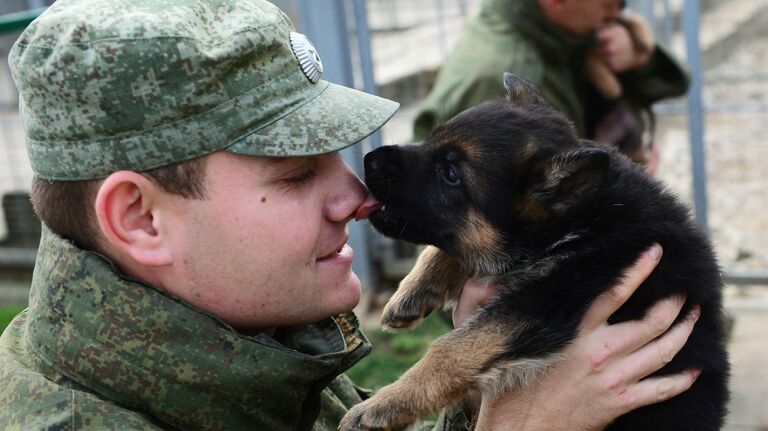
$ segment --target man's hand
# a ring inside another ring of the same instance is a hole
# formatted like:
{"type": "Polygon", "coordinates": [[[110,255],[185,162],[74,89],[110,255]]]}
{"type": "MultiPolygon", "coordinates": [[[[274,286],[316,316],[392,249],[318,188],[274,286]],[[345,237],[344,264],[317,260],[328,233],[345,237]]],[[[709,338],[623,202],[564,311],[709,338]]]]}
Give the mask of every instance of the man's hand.
{"type": "Polygon", "coordinates": [[[599,46],[600,55],[612,71],[619,73],[638,68],[646,64],[653,53],[653,49],[645,50],[637,50],[634,43],[628,28],[618,23],[610,23],[598,29],[596,34],[599,46]]]}
{"type": "Polygon", "coordinates": [[[474,315],[478,312],[480,308],[488,303],[496,289],[496,285],[476,279],[470,279],[465,283],[456,306],[453,311],[453,323],[455,328],[461,326],[474,315]]]}
{"type": "MultiPolygon", "coordinates": [[[[565,429],[580,431],[602,429],[619,416],[637,408],[669,399],[687,390],[698,377],[699,370],[691,370],[675,375],[643,379],[668,363],[684,345],[698,317],[699,309],[695,309],[684,321],[670,329],[685,301],[684,297],[676,296],[661,300],[650,309],[645,319],[609,325],[607,320],[632,294],[652,271],[660,259],[661,247],[656,245],[643,254],[627,272],[622,282],[608,291],[591,306],[581,322],[579,335],[562,353],[562,360],[553,365],[537,383],[522,389],[506,393],[495,399],[483,399],[476,430],[542,430],[565,429]]],[[[463,323],[480,307],[488,301],[496,287],[470,280],[465,287],[453,317],[457,326],[463,323]]]]}

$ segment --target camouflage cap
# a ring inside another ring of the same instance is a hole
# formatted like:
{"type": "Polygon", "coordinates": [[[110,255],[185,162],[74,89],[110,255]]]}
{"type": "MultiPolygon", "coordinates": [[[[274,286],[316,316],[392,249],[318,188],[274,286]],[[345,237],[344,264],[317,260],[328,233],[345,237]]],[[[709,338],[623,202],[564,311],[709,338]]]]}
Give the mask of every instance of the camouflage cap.
{"type": "Polygon", "coordinates": [[[11,71],[20,94],[20,107],[32,168],[39,177],[52,180],[78,180],[102,178],[117,170],[143,171],[201,156],[219,150],[258,156],[305,156],[337,151],[370,135],[392,116],[398,107],[397,103],[320,80],[304,72],[291,45],[292,22],[279,9],[264,0],[59,0],[27,28],[10,52],[11,71]]]}

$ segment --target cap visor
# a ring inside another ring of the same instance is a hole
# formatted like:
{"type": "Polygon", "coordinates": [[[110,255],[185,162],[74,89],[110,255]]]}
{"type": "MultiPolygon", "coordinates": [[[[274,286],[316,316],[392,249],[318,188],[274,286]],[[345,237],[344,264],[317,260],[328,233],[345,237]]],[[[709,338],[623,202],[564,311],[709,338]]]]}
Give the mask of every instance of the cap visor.
{"type": "Polygon", "coordinates": [[[274,122],[236,140],[226,150],[235,153],[247,155],[277,157],[305,156],[322,154],[337,151],[354,144],[369,136],[389,120],[399,108],[398,103],[339,85],[320,81],[319,85],[325,84],[328,86],[316,96],[274,122]]]}

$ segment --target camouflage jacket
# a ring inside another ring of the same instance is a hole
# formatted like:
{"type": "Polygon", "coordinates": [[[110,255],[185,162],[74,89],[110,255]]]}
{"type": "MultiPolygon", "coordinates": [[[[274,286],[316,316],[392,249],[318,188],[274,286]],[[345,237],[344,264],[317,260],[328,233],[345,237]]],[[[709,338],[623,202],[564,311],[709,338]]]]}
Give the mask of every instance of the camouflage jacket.
{"type": "MultiPolygon", "coordinates": [[[[439,72],[435,85],[418,112],[414,125],[414,137],[418,140],[424,139],[439,125],[465,109],[490,100],[504,97],[502,78],[503,72],[513,72],[535,83],[548,101],[571,118],[580,134],[585,137],[587,111],[589,104],[585,81],[581,73],[586,52],[594,42],[594,35],[577,37],[548,23],[535,0],[483,0],[479,14],[467,22],[458,42],[439,72]]],[[[646,107],[659,99],[683,94],[688,87],[688,76],[679,64],[658,46],[647,65],[619,75],[626,97],[646,107]]]]}
{"type": "MultiPolygon", "coordinates": [[[[361,394],[343,373],[372,349],[351,312],[308,326],[279,329],[274,338],[265,336],[243,337],[224,322],[203,313],[149,285],[119,275],[111,263],[98,254],[81,250],[44,228],[32,284],[29,308],[14,320],[0,339],[0,430],[67,429],[216,430],[334,430],[349,406],[361,401],[361,394]]],[[[441,430],[464,429],[463,417],[454,415],[455,420],[442,417],[438,425],[441,430]]]]}

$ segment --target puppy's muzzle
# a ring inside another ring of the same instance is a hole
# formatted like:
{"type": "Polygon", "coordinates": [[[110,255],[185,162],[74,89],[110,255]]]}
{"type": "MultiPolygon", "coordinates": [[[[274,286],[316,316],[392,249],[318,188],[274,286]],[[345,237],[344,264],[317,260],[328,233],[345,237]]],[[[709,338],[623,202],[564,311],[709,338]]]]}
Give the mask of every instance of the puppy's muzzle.
{"type": "Polygon", "coordinates": [[[393,193],[397,191],[400,187],[400,181],[402,177],[402,156],[399,148],[394,146],[383,146],[365,155],[364,159],[365,177],[365,182],[373,194],[381,201],[386,201],[391,198],[393,193]]]}

